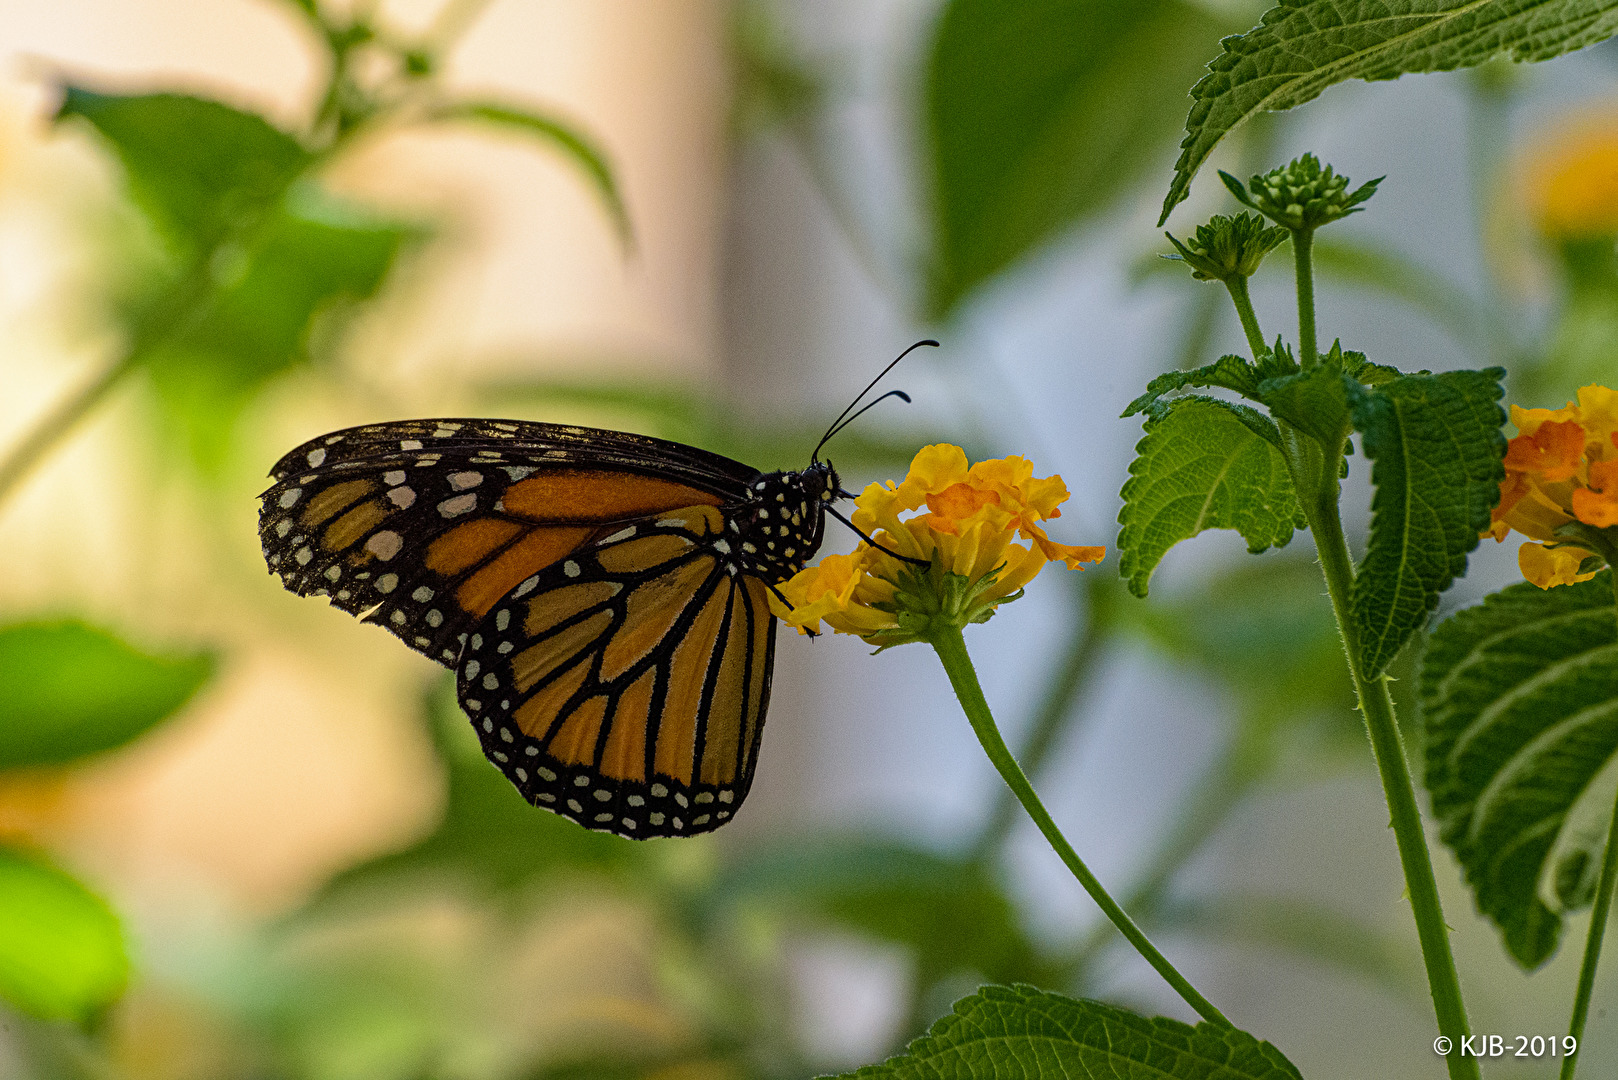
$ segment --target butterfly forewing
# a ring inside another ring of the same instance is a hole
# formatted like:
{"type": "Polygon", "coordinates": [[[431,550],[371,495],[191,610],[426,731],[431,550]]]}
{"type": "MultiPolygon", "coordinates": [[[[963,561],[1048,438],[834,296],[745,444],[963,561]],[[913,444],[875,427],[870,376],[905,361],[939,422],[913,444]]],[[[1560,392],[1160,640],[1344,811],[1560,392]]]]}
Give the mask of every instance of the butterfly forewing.
{"type": "Polygon", "coordinates": [[[519,583],[580,545],[603,523],[693,503],[720,504],[744,491],[749,467],[678,443],[598,429],[491,420],[424,420],[352,428],[310,441],[282,458],[273,472],[279,482],[262,497],[260,532],[268,564],[294,593],[328,595],[335,605],[385,627],[415,649],[446,665],[454,664],[468,627],[519,583]]]}
{"type": "Polygon", "coordinates": [[[530,801],[595,828],[638,837],[690,835],[715,828],[733,815],[750,788],[769,691],[775,632],[762,581],[729,572],[716,543],[722,542],[726,520],[713,506],[693,505],[606,530],[505,598],[473,628],[458,673],[459,699],[480,733],[487,754],[530,801]]]}
{"type": "Polygon", "coordinates": [[[597,829],[637,838],[706,832],[731,819],[750,788],[768,700],[775,635],[768,590],[802,567],[820,545],[824,504],[840,490],[829,465],[817,461],[802,473],[759,473],[746,465],[681,444],[620,432],[503,420],[408,420],[348,429],[310,440],[281,459],[261,503],[260,532],[267,563],[292,592],[323,595],[457,672],[460,701],[480,734],[486,753],[530,801],[597,829]]]}

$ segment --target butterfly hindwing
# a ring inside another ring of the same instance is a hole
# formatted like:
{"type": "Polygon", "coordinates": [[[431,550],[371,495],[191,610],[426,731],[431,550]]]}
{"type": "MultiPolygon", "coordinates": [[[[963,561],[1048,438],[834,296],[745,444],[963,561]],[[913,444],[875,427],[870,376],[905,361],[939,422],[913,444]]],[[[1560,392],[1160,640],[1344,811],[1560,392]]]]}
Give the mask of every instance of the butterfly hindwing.
{"type": "Polygon", "coordinates": [[[730,572],[724,560],[726,519],[717,508],[699,504],[601,529],[570,555],[524,582],[473,626],[458,671],[459,698],[480,734],[486,753],[530,801],[592,827],[630,836],[691,835],[718,827],[733,815],[750,788],[769,693],[775,626],[767,605],[767,587],[757,577],[730,572]]]}
{"type": "Polygon", "coordinates": [[[602,523],[697,503],[718,505],[745,489],[747,466],[681,444],[618,432],[515,421],[418,420],[349,429],[310,441],[282,458],[273,472],[278,482],[262,496],[260,531],[267,562],[294,593],[327,595],[335,605],[378,624],[440,663],[453,666],[471,624],[538,568],[557,561],[587,540],[602,523]]]}

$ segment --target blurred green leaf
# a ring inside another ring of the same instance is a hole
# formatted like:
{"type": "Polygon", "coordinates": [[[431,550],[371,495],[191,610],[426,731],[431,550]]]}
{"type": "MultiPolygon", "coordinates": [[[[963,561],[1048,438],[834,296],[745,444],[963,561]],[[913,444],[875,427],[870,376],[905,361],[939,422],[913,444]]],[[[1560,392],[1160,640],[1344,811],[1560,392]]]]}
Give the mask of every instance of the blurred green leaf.
{"type": "Polygon", "coordinates": [[[995,980],[1038,977],[1037,952],[1018,924],[1016,910],[998,882],[978,862],[939,855],[895,840],[868,836],[827,835],[785,839],[735,858],[712,888],[716,903],[762,905],[822,920],[881,940],[909,946],[925,976],[964,970],[995,980]]]}
{"type": "Polygon", "coordinates": [[[945,318],[971,290],[1068,226],[1104,209],[1169,148],[1174,121],[1184,108],[1185,90],[1202,70],[1210,44],[1229,28],[1203,5],[1179,0],[1137,0],[1128,4],[1083,0],[952,0],[945,7],[933,39],[924,89],[932,184],[935,243],[928,284],[927,316],[945,318]]]}
{"type": "Polygon", "coordinates": [[[1348,240],[1329,234],[1315,237],[1312,248],[1315,271],[1322,277],[1367,292],[1403,301],[1448,332],[1463,346],[1486,355],[1490,346],[1489,319],[1478,303],[1443,275],[1399,253],[1364,239],[1348,240]]]}
{"type": "Polygon", "coordinates": [[[19,1010],[35,1017],[82,1022],[121,994],[128,976],[128,961],[120,924],[110,908],[71,876],[15,849],[0,846],[0,996],[19,1010]]]}
{"type": "Polygon", "coordinates": [[[1289,952],[1326,968],[1359,976],[1417,1005],[1426,1001],[1427,989],[1423,971],[1408,942],[1328,909],[1306,902],[1255,896],[1240,896],[1168,905],[1154,914],[1153,928],[1254,949],[1289,952]]]}
{"type": "Polygon", "coordinates": [[[1543,61],[1605,40],[1618,31],[1618,0],[1314,0],[1285,0],[1265,13],[1260,26],[1222,40],[1223,52],[1208,65],[1210,71],[1191,90],[1193,101],[1172,185],[1165,199],[1159,225],[1188,193],[1193,177],[1223,136],[1258,112],[1288,110],[1308,102],[1330,86],[1349,79],[1390,80],[1405,74],[1478,66],[1503,53],[1518,61],[1543,61]]]}
{"type": "Polygon", "coordinates": [[[421,231],[371,218],[343,205],[302,190],[266,220],[248,248],[234,252],[236,263],[195,319],[153,344],[143,356],[162,404],[169,411],[196,461],[210,471],[224,455],[238,414],[268,381],[307,358],[312,333],[327,319],[376,294],[404,244],[421,231]]]}
{"type": "Polygon", "coordinates": [[[78,622],[17,624],[0,630],[0,723],[0,769],[61,763],[114,748],[129,742],[178,710],[214,674],[216,659],[209,654],[153,655],[139,650],[106,631],[78,622]]]}
{"type": "Polygon", "coordinates": [[[1274,424],[1251,408],[1201,396],[1188,396],[1155,405],[1122,491],[1119,570],[1136,596],[1145,597],[1152,571],[1171,547],[1210,528],[1237,529],[1254,553],[1289,542],[1295,529],[1305,526],[1283,458],[1271,440],[1255,432],[1257,423],[1274,424]]]}
{"type": "Polygon", "coordinates": [[[432,118],[444,121],[467,120],[496,125],[535,137],[556,147],[581,167],[603,201],[620,239],[626,248],[633,248],[634,236],[628,212],[606,156],[592,141],[569,124],[533,111],[487,102],[464,102],[445,106],[434,113],[432,118]]]}
{"type": "Polygon", "coordinates": [[[1444,838],[1461,864],[1480,910],[1498,925],[1513,958],[1525,968],[1535,968],[1554,953],[1566,915],[1592,903],[1618,784],[1618,631],[1615,621],[1612,570],[1586,582],[1543,590],[1528,582],[1517,583],[1450,617],[1433,632],[1420,677],[1426,725],[1426,783],[1444,838]]]}
{"type": "Polygon", "coordinates": [[[132,196],[169,240],[191,254],[204,252],[243,224],[252,222],[278,199],[313,158],[297,142],[255,114],[238,111],[220,103],[179,94],[107,95],[69,86],[57,119],[78,115],[91,123],[111,144],[123,164],[132,196]]]}
{"type": "Polygon", "coordinates": [[[940,1019],[900,1057],[846,1074],[838,1080],[1090,1080],[1113,1080],[1124,1077],[1157,1080],[1300,1080],[1299,1073],[1274,1046],[1237,1029],[1204,1022],[1194,1027],[1165,1017],[1148,1018],[1095,1001],[1076,999],[1026,986],[987,986],[955,1004],[953,1014],[940,1019]]]}
{"type": "Polygon", "coordinates": [[[446,676],[424,697],[423,718],[446,769],[447,792],[444,816],[433,833],[405,850],[385,855],[346,870],[327,885],[328,896],[379,880],[396,880],[401,873],[441,873],[476,882],[490,889],[511,889],[548,876],[588,871],[609,872],[636,865],[658,841],[635,841],[585,829],[557,814],[529,805],[496,767],[485,758],[470,722],[455,701],[452,679],[446,676]]]}
{"type": "MultiPolygon", "coordinates": [[[[480,390],[490,409],[531,419],[556,421],[558,407],[572,410],[587,409],[608,414],[606,419],[590,421],[688,443],[768,471],[777,468],[801,469],[826,428],[821,420],[750,413],[693,382],[641,380],[566,381],[485,385],[480,390]]],[[[874,423],[865,429],[851,428],[839,434],[822,453],[834,459],[843,474],[890,470],[902,473],[922,446],[946,439],[946,432],[906,428],[890,434],[874,423]]]]}

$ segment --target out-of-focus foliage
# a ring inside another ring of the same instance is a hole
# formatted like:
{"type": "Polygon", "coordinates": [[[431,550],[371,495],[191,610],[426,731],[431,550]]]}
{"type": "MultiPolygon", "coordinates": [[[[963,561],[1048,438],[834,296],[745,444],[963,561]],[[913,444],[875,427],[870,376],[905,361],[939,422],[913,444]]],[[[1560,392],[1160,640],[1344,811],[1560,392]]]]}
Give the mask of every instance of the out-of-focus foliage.
{"type": "Polygon", "coordinates": [[[0,630],[0,727],[0,769],[63,763],[125,745],[179,709],[213,674],[216,660],[209,654],[151,655],[105,631],[77,621],[15,625],[0,630]]]}
{"type": "Polygon", "coordinates": [[[1201,69],[1209,43],[1228,30],[1205,6],[1183,0],[1141,0],[1128,4],[1095,3],[1088,0],[1034,0],[1009,5],[990,0],[951,0],[943,9],[929,51],[925,91],[933,223],[933,245],[924,314],[939,320],[949,315],[969,292],[1073,223],[1106,208],[1132,186],[1168,145],[1165,134],[1183,107],[1185,89],[1201,69]]]}
{"type": "Polygon", "coordinates": [[[0,845],[0,996],[19,1010],[42,1019],[84,1021],[115,999],[123,991],[129,965],[119,921],[104,901],[72,877],[37,858],[0,845]]]}

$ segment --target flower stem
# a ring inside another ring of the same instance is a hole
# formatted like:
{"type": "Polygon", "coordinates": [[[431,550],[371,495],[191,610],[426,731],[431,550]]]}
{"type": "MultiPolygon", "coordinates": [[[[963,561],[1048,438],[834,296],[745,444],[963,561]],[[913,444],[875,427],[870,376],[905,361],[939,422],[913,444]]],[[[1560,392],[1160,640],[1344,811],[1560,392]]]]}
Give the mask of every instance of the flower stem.
{"type": "Polygon", "coordinates": [[[19,442],[0,461],[0,503],[4,502],[7,497],[41,459],[89,413],[137,364],[138,358],[133,351],[110,365],[91,381],[35,422],[19,442]]]}
{"type": "Polygon", "coordinates": [[[983,695],[959,627],[939,622],[934,624],[927,639],[938,654],[967,717],[992,763],[1060,858],[1110,920],[1148,962],[1200,1016],[1212,1023],[1227,1027],[1231,1023],[1186,980],[1155,947],[1091,873],[1047,813],[1032,786],[1004,742],[983,695]]]}
{"type": "MultiPolygon", "coordinates": [[[[1458,1047],[1470,1028],[1415,794],[1385,676],[1366,680],[1361,671],[1358,641],[1354,635],[1349,595],[1355,574],[1338,512],[1336,472],[1340,454],[1318,455],[1319,444],[1291,429],[1284,431],[1288,459],[1314,539],[1362,713],[1381,778],[1416,924],[1439,1030],[1458,1047]],[[1312,448],[1314,456],[1330,460],[1299,462],[1299,448],[1312,448]]],[[[1454,1052],[1445,1058],[1451,1080],[1476,1080],[1480,1075],[1476,1057],[1454,1052]]]]}
{"type": "Polygon", "coordinates": [[[1295,265],[1298,311],[1300,360],[1302,368],[1308,370],[1313,367],[1317,359],[1314,292],[1312,269],[1312,229],[1300,229],[1292,232],[1295,265]]]}
{"type": "Polygon", "coordinates": [[[1264,338],[1251,302],[1246,277],[1236,275],[1224,281],[1236,309],[1255,361],[1259,359],[1266,347],[1264,338]]]}
{"type": "MultiPolygon", "coordinates": [[[[1618,800],[1615,800],[1613,815],[1608,834],[1604,858],[1587,937],[1568,1034],[1582,1045],[1584,1029],[1593,992],[1594,981],[1614,892],[1614,887],[1618,882],[1618,800]]],[[[1578,1054],[1576,1050],[1564,1059],[1559,1080],[1573,1080],[1578,1054]]],[[[1618,608],[1618,567],[1611,572],[1615,603],[1618,608]]]]}

